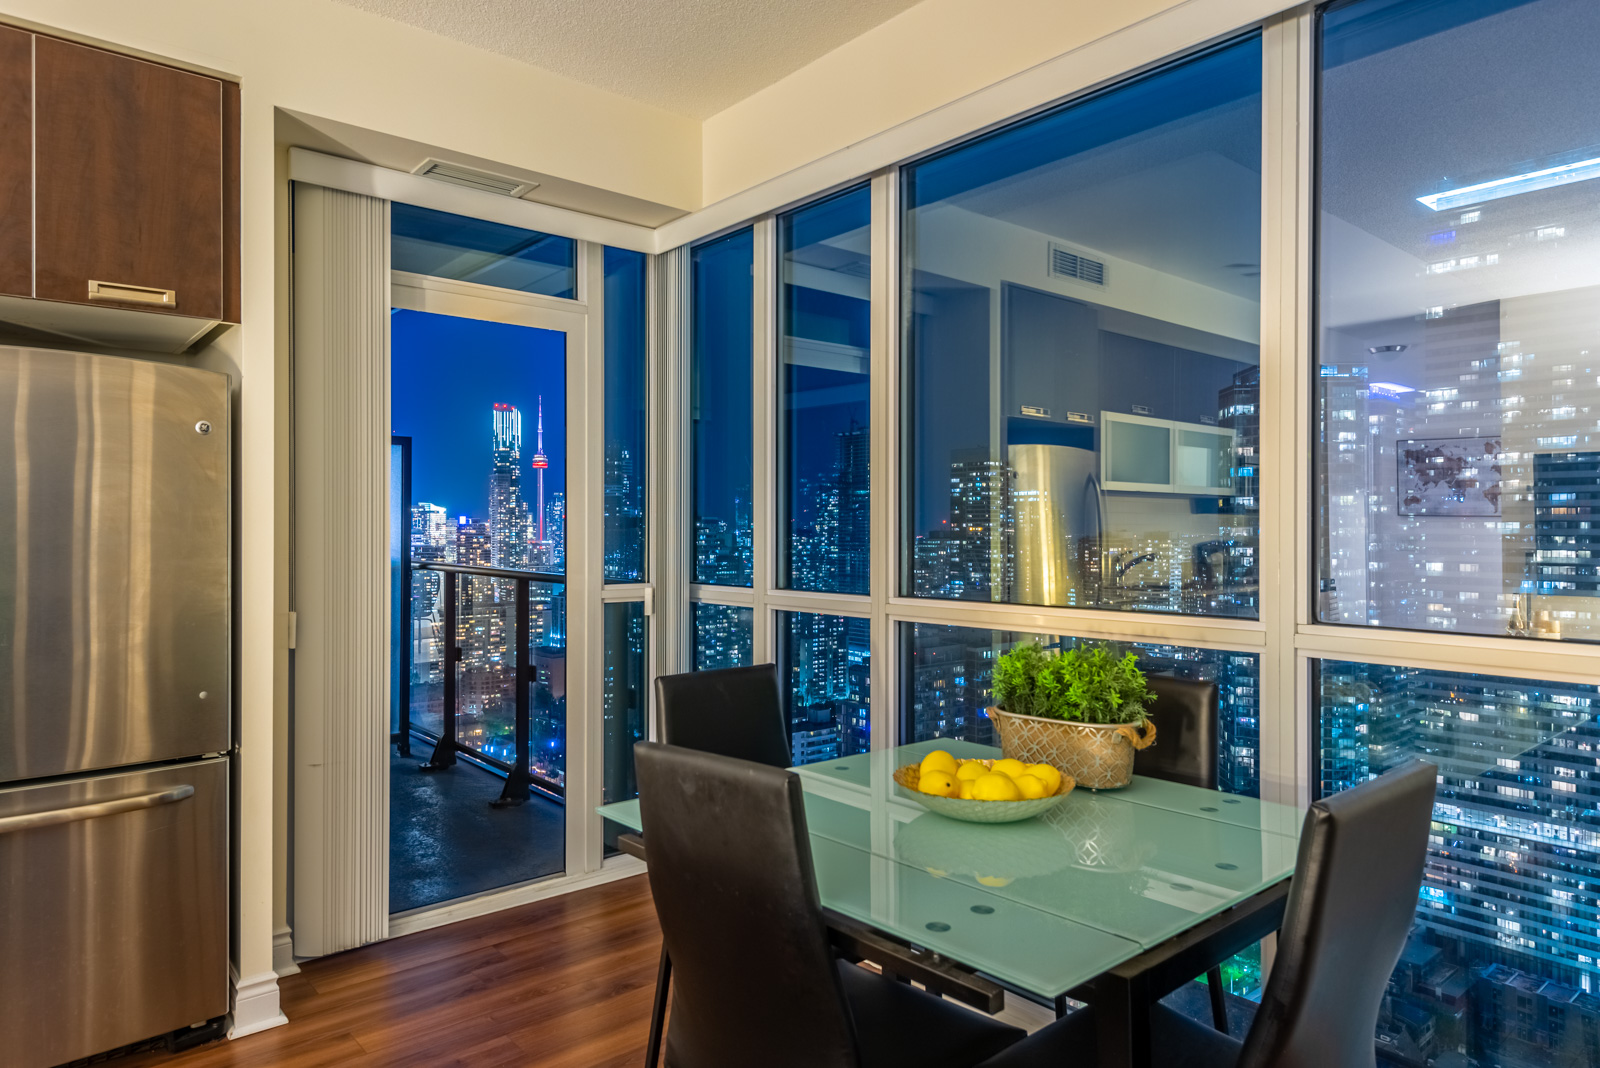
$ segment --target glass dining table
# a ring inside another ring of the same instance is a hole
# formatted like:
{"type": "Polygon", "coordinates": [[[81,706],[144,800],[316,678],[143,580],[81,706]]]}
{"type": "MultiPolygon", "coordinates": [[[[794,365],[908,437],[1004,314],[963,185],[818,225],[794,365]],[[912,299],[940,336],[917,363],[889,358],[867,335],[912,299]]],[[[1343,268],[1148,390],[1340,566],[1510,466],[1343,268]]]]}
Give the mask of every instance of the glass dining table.
{"type": "MultiPolygon", "coordinates": [[[[1044,816],[1011,824],[968,824],[928,812],[892,780],[894,770],[942,747],[960,758],[998,758],[999,750],[958,740],[942,739],[794,768],[802,783],[820,902],[826,909],[1049,1003],[1067,996],[1094,1003],[1101,1016],[1103,1064],[1148,1064],[1147,1034],[1128,1033],[1141,1025],[1142,1009],[1130,1000],[1162,993],[1161,972],[1193,978],[1276,927],[1298,846],[1301,812],[1291,807],[1138,776],[1115,792],[1077,789],[1044,816]]],[[[599,807],[600,815],[634,831],[643,830],[637,800],[599,807]]]]}

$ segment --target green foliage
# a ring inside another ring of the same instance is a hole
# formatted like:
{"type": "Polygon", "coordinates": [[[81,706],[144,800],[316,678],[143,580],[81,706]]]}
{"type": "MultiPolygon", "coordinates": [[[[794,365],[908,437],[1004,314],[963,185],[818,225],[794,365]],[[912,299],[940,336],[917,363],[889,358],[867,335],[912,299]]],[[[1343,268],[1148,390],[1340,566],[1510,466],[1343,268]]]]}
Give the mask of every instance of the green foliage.
{"type": "Polygon", "coordinates": [[[994,678],[994,696],[999,707],[1016,714],[1097,724],[1143,723],[1154,695],[1149,693],[1145,676],[1131,651],[1118,659],[1103,647],[1086,651],[1075,648],[1054,656],[1032,642],[1014,647],[997,661],[994,678]]]}

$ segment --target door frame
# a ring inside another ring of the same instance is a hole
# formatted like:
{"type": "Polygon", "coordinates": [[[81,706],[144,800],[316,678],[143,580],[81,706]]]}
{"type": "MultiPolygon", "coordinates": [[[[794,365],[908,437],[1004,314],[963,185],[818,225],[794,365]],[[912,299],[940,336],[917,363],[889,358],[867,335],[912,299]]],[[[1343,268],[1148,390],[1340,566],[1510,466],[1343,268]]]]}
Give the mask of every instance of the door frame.
{"type": "Polygon", "coordinates": [[[565,872],[390,916],[390,938],[643,872],[642,862],[622,855],[605,858],[599,814],[603,787],[603,581],[604,335],[604,246],[581,241],[577,243],[577,299],[563,299],[401,271],[391,271],[389,307],[556,331],[566,335],[566,514],[567,642],[565,872]]]}

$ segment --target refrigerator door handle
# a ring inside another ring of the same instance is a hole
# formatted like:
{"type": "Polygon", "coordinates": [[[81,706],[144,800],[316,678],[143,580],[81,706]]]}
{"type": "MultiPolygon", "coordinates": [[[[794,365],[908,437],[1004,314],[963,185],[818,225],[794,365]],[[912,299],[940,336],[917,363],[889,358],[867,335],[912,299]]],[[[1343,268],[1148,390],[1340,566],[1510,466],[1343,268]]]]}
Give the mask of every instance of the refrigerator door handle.
{"type": "Polygon", "coordinates": [[[0,835],[104,817],[180,801],[194,795],[194,786],[186,784],[160,791],[101,802],[97,802],[40,812],[0,818],[0,835]]]}

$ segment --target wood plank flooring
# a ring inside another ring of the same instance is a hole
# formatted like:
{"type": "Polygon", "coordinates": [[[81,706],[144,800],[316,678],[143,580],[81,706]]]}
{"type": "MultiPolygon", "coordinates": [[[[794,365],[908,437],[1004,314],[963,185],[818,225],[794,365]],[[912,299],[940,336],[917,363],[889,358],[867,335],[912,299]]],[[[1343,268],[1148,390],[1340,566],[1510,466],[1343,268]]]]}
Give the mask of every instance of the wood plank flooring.
{"type": "Polygon", "coordinates": [[[113,1062],[115,1068],[380,1068],[605,1068],[642,1065],[661,937],[645,876],[639,876],[305,963],[301,973],[281,980],[280,989],[288,1025],[230,1042],[223,1041],[178,1055],[146,1053],[113,1062]]]}

